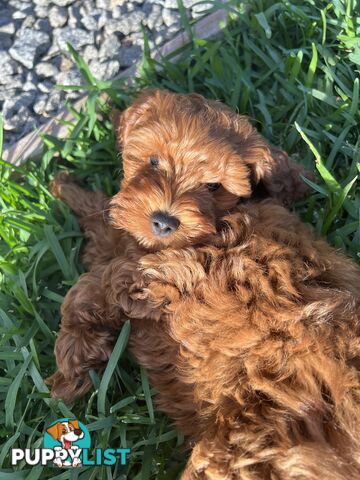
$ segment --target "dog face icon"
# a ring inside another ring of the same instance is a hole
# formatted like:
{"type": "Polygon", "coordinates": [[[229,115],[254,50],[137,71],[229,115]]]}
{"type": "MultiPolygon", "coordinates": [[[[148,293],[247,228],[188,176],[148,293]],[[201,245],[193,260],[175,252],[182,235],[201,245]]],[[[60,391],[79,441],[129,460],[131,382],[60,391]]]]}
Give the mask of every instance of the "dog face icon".
{"type": "Polygon", "coordinates": [[[84,437],[84,433],[81,429],[77,420],[70,420],[66,422],[59,422],[47,429],[47,431],[54,439],[59,441],[65,449],[71,449],[72,443],[84,437]]]}
{"type": "MultiPolygon", "coordinates": [[[[51,436],[55,440],[61,443],[61,447],[55,447],[54,450],[60,450],[64,449],[68,451],[72,450],[74,451],[78,450],[78,446],[72,444],[84,437],[84,433],[80,427],[78,420],[69,420],[67,421],[62,421],[58,422],[46,430],[51,436]]],[[[81,465],[80,457],[74,457],[71,461],[67,460],[64,462],[59,458],[55,458],[54,462],[58,467],[65,466],[69,466],[76,467],[81,465]]]]}

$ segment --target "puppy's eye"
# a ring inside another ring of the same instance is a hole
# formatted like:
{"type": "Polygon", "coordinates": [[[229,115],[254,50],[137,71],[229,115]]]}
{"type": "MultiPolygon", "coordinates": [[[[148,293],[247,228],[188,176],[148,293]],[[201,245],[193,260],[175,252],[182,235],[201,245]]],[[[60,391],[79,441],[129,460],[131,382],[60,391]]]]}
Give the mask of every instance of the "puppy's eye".
{"type": "Polygon", "coordinates": [[[151,166],[155,168],[158,167],[159,163],[159,161],[158,157],[154,156],[150,156],[149,161],[151,166]]]}
{"type": "Polygon", "coordinates": [[[220,183],[210,183],[206,184],[209,191],[212,192],[213,192],[219,189],[221,185],[220,183]]]}

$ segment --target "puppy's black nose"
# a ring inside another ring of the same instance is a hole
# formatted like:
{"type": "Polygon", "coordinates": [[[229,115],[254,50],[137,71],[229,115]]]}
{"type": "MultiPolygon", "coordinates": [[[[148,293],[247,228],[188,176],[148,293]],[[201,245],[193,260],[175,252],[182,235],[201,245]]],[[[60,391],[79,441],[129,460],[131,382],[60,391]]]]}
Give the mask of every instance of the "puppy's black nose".
{"type": "Polygon", "coordinates": [[[152,215],[151,220],[151,225],[152,231],[155,235],[163,237],[169,236],[171,234],[176,231],[180,223],[177,218],[168,214],[164,212],[157,212],[152,215]]]}

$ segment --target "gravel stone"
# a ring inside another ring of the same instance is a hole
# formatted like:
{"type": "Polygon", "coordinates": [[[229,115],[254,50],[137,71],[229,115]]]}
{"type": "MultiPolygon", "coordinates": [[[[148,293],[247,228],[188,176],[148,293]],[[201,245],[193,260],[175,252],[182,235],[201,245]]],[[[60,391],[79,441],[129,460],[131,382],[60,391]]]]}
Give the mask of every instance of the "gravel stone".
{"type": "Polygon", "coordinates": [[[0,84],[6,84],[10,77],[14,75],[19,72],[20,69],[18,63],[13,60],[8,53],[4,50],[0,50],[0,66],[1,64],[0,73],[0,84]]]}
{"type": "Polygon", "coordinates": [[[76,85],[74,86],[80,85],[83,83],[81,73],[80,75],[79,71],[74,67],[69,70],[64,72],[60,72],[56,77],[56,83],[59,84],[68,86],[71,85],[76,85]]]}
{"type": "Polygon", "coordinates": [[[83,52],[83,56],[84,60],[88,63],[90,60],[94,60],[98,58],[99,54],[99,53],[96,47],[92,45],[88,45],[90,46],[86,46],[83,52]]]}
{"type": "Polygon", "coordinates": [[[81,27],[81,24],[82,26],[80,11],[79,13],[80,8],[75,6],[71,6],[68,10],[69,16],[68,21],[68,25],[73,28],[81,27]]]}
{"type": "Polygon", "coordinates": [[[65,7],[70,5],[74,3],[76,1],[74,0],[52,0],[52,3],[60,7],[65,7]]]}
{"type": "Polygon", "coordinates": [[[34,27],[34,25],[36,21],[36,17],[33,15],[29,15],[25,17],[21,25],[21,27],[22,29],[34,27]]]}
{"type": "Polygon", "coordinates": [[[37,88],[37,82],[33,82],[31,79],[27,80],[23,83],[22,90],[25,92],[36,92],[37,88]]]}
{"type": "Polygon", "coordinates": [[[3,106],[4,130],[13,130],[17,131],[23,128],[25,124],[26,124],[30,117],[30,113],[28,108],[33,104],[34,98],[32,94],[28,93],[24,93],[13,98],[9,98],[5,99],[3,106]]]}
{"type": "Polygon", "coordinates": [[[145,16],[144,20],[144,24],[151,30],[152,30],[161,26],[163,22],[162,14],[162,10],[161,6],[157,4],[152,4],[150,12],[147,12],[146,9],[143,9],[145,16]]]}
{"type": "Polygon", "coordinates": [[[75,50],[80,50],[82,46],[93,44],[94,40],[94,34],[85,30],[77,28],[66,27],[57,31],[56,40],[58,46],[60,50],[67,52],[67,43],[71,44],[75,50]]]}
{"type": "Polygon", "coordinates": [[[120,51],[120,55],[119,59],[121,67],[129,67],[132,65],[141,57],[142,51],[141,47],[135,45],[131,45],[133,46],[123,47],[120,51]]]}
{"type": "Polygon", "coordinates": [[[48,7],[44,6],[39,6],[39,5],[35,7],[35,13],[36,17],[41,18],[47,18],[49,15],[49,11],[48,7]]]}
{"type": "Polygon", "coordinates": [[[120,68],[120,64],[118,60],[113,60],[106,62],[99,62],[98,60],[94,60],[89,63],[90,70],[97,79],[104,80],[109,80],[115,76],[118,72],[120,68]]]}
{"type": "MultiPolygon", "coordinates": [[[[2,21],[1,17],[0,20],[0,33],[3,33],[13,35],[15,32],[15,23],[12,21],[2,21]]],[[[1,11],[0,13],[1,15],[1,11]]]]}
{"type": "Polygon", "coordinates": [[[95,15],[89,14],[87,15],[82,17],[81,21],[83,25],[87,30],[91,31],[95,31],[98,29],[99,15],[98,17],[95,15]]]}
{"type": "Polygon", "coordinates": [[[110,20],[105,26],[105,30],[108,36],[117,32],[122,34],[126,36],[133,32],[141,31],[141,23],[145,17],[144,11],[136,10],[128,14],[123,15],[122,17],[118,19],[110,20]]]}
{"type": "Polygon", "coordinates": [[[207,13],[205,12],[213,6],[212,3],[208,2],[209,3],[203,3],[198,5],[194,5],[192,8],[192,14],[194,18],[197,18],[202,16],[207,13]]]}
{"type": "Polygon", "coordinates": [[[53,90],[50,94],[47,101],[45,108],[45,112],[50,112],[54,111],[58,109],[61,103],[63,95],[63,92],[62,92],[58,90],[53,90]]]}
{"type": "Polygon", "coordinates": [[[102,58],[109,59],[113,58],[119,54],[119,51],[121,47],[121,44],[118,38],[115,34],[112,34],[103,41],[100,48],[99,53],[99,57],[102,58]]]}
{"type": "Polygon", "coordinates": [[[44,114],[46,110],[46,106],[48,97],[46,94],[42,94],[37,97],[36,101],[33,106],[33,110],[36,114],[41,115],[43,115],[44,114]]]}
{"type": "Polygon", "coordinates": [[[103,11],[99,17],[98,22],[98,28],[101,29],[108,23],[111,18],[111,16],[109,12],[105,11],[103,11]]]}
{"type": "Polygon", "coordinates": [[[112,6],[111,4],[111,0],[96,0],[96,8],[108,10],[110,10],[112,6]]]}
{"type": "Polygon", "coordinates": [[[55,65],[49,62],[41,62],[36,65],[35,70],[36,74],[40,77],[47,78],[52,77],[56,77],[56,76],[59,72],[55,65]]]}
{"type": "Polygon", "coordinates": [[[38,86],[38,90],[43,93],[47,93],[51,92],[55,84],[48,80],[46,80],[44,81],[39,83],[38,86]]]}
{"type": "Polygon", "coordinates": [[[34,25],[34,27],[37,31],[38,30],[51,34],[52,28],[51,26],[48,18],[43,18],[45,19],[37,19],[34,25]]]}
{"type": "MultiPolygon", "coordinates": [[[[177,0],[165,0],[164,6],[165,8],[176,9],[176,10],[178,9],[177,0]]],[[[200,0],[183,0],[184,7],[187,8],[191,8],[194,4],[198,2],[200,0]]]]}
{"type": "Polygon", "coordinates": [[[67,22],[68,20],[68,16],[67,9],[63,7],[55,6],[54,6],[50,9],[49,14],[49,19],[50,25],[54,28],[60,28],[64,26],[67,22]]]}
{"type": "Polygon", "coordinates": [[[50,36],[44,32],[28,29],[24,29],[19,32],[13,45],[10,49],[9,52],[12,57],[29,69],[33,68],[35,60],[42,52],[46,51],[50,43],[50,36]]]}
{"type": "Polygon", "coordinates": [[[174,24],[178,22],[179,22],[179,14],[176,12],[170,9],[166,8],[164,8],[162,12],[162,14],[163,20],[165,25],[169,27],[174,24]]]}
{"type": "Polygon", "coordinates": [[[8,50],[11,46],[13,42],[12,38],[13,37],[7,34],[0,33],[0,45],[2,49],[8,50]]]}

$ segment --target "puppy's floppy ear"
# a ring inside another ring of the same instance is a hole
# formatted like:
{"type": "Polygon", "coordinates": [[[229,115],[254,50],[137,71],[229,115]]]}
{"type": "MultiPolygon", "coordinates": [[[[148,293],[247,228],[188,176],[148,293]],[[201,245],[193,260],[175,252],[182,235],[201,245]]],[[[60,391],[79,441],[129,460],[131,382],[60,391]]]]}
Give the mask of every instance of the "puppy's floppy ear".
{"type": "Polygon", "coordinates": [[[259,186],[264,188],[267,195],[276,198],[285,204],[290,204],[306,195],[310,190],[301,178],[301,175],[312,178],[312,175],[301,166],[293,162],[285,152],[269,145],[262,135],[253,127],[246,116],[237,114],[226,106],[218,102],[206,100],[208,111],[212,117],[212,122],[221,127],[217,135],[227,135],[236,150],[239,163],[237,169],[234,161],[230,162],[231,171],[228,172],[228,189],[242,197],[244,180],[244,165],[250,170],[251,178],[254,187],[259,186]],[[237,185],[242,186],[237,192],[237,185]]]}

